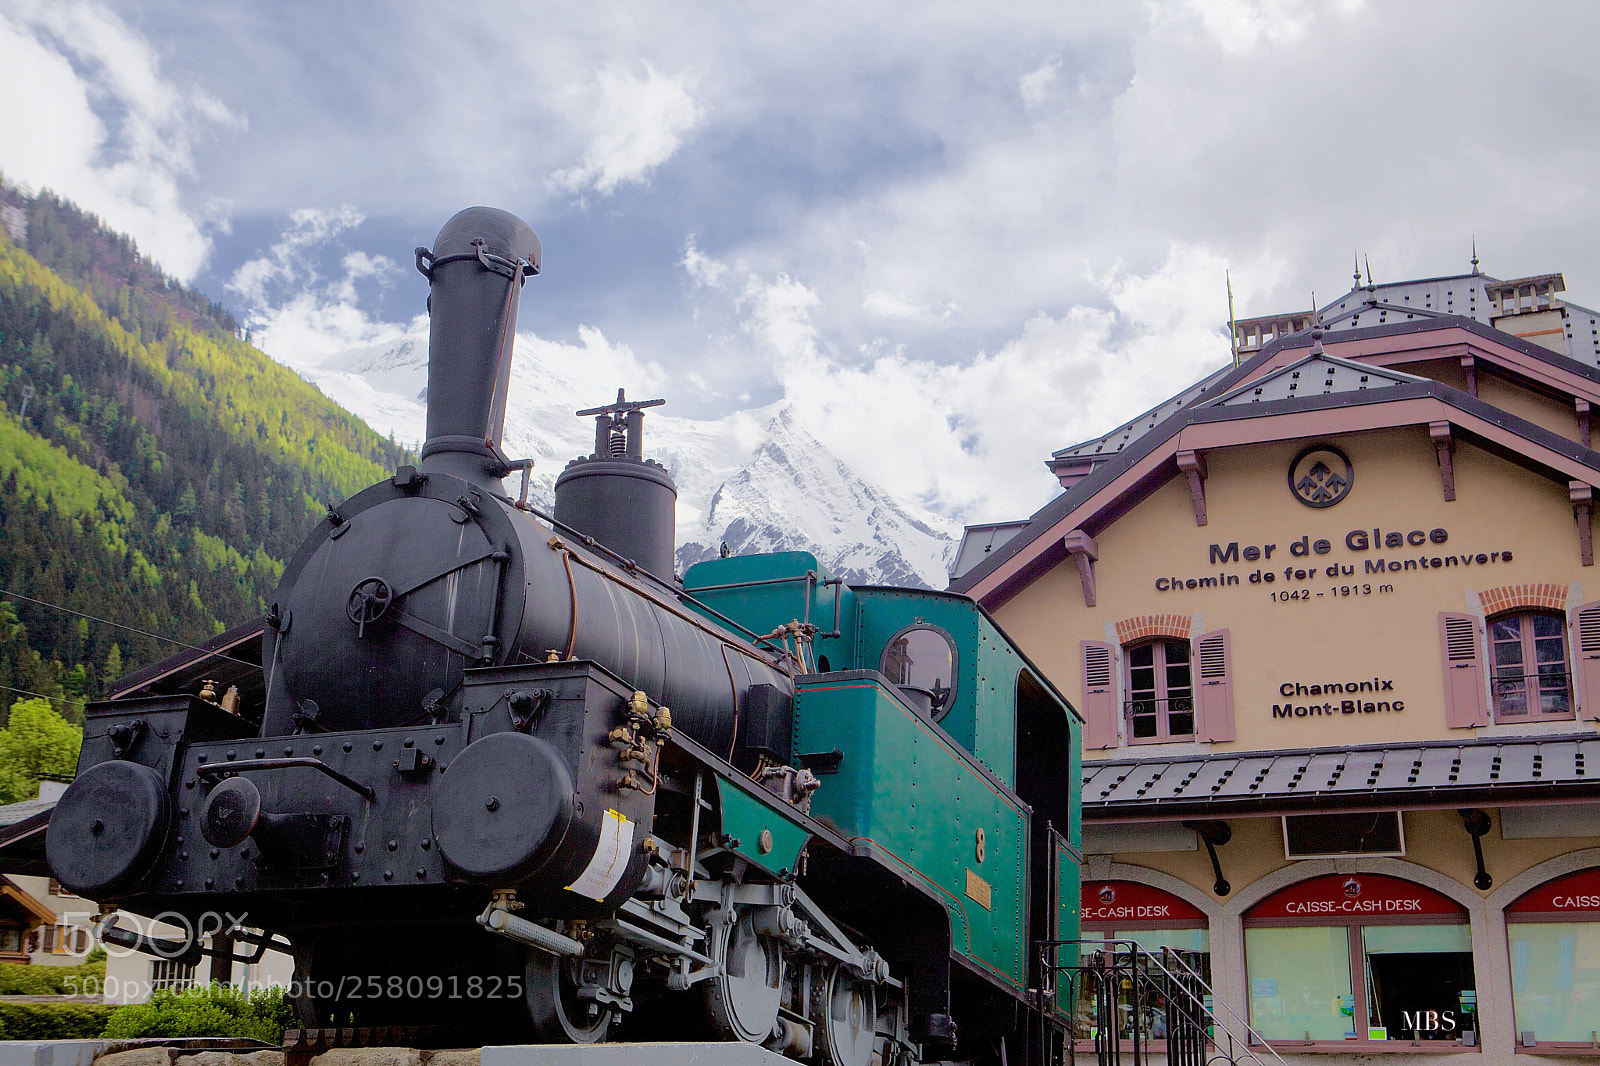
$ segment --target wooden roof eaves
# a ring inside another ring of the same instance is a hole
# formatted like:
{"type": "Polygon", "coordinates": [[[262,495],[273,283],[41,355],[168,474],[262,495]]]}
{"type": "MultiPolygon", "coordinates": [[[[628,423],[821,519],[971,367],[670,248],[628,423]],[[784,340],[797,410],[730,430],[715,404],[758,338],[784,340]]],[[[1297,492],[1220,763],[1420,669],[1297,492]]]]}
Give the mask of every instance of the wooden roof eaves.
{"type": "Polygon", "coordinates": [[[212,671],[227,675],[228,680],[260,671],[262,667],[247,660],[235,661],[237,652],[247,653],[253,643],[259,643],[265,628],[265,621],[258,618],[237,626],[192,648],[188,648],[115,681],[105,697],[109,700],[128,698],[155,684],[205,665],[212,671]]]}
{"type": "MultiPolygon", "coordinates": [[[[1308,397],[1239,406],[1205,406],[1180,411],[1170,419],[1168,432],[1151,431],[1142,442],[1144,453],[1090,477],[1092,491],[1066,508],[1043,508],[1034,522],[1007,545],[1017,549],[996,560],[988,571],[960,589],[993,611],[1066,557],[1061,538],[1080,527],[1093,537],[1178,473],[1175,457],[1178,450],[1200,450],[1447,421],[1461,430],[1464,438],[1506,459],[1558,481],[1581,481],[1600,488],[1600,454],[1439,382],[1430,380],[1361,392],[1308,397]]],[[[1075,494],[1068,493],[1051,502],[1059,505],[1075,494]]]]}
{"type": "Polygon", "coordinates": [[[0,895],[12,900],[36,918],[40,924],[46,923],[53,924],[57,914],[8,878],[0,876],[0,895]]]}

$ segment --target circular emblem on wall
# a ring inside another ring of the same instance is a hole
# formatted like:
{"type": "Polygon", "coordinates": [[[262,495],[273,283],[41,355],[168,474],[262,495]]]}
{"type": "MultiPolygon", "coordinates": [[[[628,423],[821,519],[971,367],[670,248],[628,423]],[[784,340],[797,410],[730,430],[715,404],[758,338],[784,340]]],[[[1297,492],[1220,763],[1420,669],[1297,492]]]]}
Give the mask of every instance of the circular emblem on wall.
{"type": "Polygon", "coordinates": [[[1347,456],[1339,449],[1326,444],[1317,444],[1302,450],[1293,460],[1288,473],[1288,485],[1296,499],[1304,505],[1315,508],[1330,507],[1342,501],[1351,491],[1354,476],[1353,467],[1347,456]]]}

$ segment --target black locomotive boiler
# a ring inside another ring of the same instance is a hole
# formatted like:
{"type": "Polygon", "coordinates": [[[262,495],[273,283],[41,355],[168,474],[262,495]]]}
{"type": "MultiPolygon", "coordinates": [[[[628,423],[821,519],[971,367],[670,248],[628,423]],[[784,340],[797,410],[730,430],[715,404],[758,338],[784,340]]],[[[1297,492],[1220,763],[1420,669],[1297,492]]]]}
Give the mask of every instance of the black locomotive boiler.
{"type": "Polygon", "coordinates": [[[847,586],[803,552],[730,557],[672,573],[675,489],[666,469],[642,456],[643,410],[651,403],[618,403],[584,413],[597,418],[595,450],[558,479],[554,516],[525,503],[528,467],[499,448],[521,287],[540,270],[540,242],[519,218],[478,207],[455,215],[417,266],[430,282],[429,426],[417,468],[407,467],[330,510],[290,561],[266,618],[119,682],[113,698],[89,707],[80,771],[52,814],[46,854],[64,886],[101,903],[103,938],[118,944],[191,960],[211,956],[214,974],[269,945],[293,952],[293,994],[307,1027],[420,1023],[470,1025],[482,1039],[657,1040],[697,1035],[759,1044],[801,1060],[845,1066],[942,1059],[1044,1062],[1042,979],[1030,945],[1077,935],[1079,721],[1059,694],[967,597],[908,589],[847,586]],[[182,942],[155,941],[118,923],[117,911],[164,918],[195,931],[182,942]],[[523,500],[504,483],[521,469],[523,500]]]}

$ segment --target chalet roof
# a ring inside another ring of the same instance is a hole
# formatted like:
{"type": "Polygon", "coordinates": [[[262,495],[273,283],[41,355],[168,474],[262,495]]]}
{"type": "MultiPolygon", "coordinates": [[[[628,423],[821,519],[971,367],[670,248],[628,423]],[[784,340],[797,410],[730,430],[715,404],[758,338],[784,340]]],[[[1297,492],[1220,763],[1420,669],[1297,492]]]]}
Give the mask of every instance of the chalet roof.
{"type": "Polygon", "coordinates": [[[1236,368],[1230,364],[1217,370],[1154,407],[1103,435],[1053,452],[1054,459],[1084,458],[1112,458],[1144,434],[1182,409],[1212,394],[1219,384],[1235,376],[1236,368]]]}
{"type": "Polygon", "coordinates": [[[1334,395],[1425,382],[1426,378],[1315,352],[1300,360],[1264,376],[1247,382],[1228,392],[1205,401],[1206,406],[1237,406],[1317,395],[1334,395]]]}
{"type": "Polygon", "coordinates": [[[1600,798],[1600,736],[1591,733],[1569,736],[1360,746],[1339,750],[1323,748],[1086,762],[1082,769],[1084,821],[1119,821],[1314,811],[1321,813],[1380,808],[1458,807],[1484,801],[1503,806],[1518,803],[1600,798]]]}
{"type": "Polygon", "coordinates": [[[0,805],[0,828],[10,827],[40,813],[50,811],[56,803],[56,799],[41,799],[36,797],[28,800],[6,805],[0,805]]]}
{"type": "MultiPolygon", "coordinates": [[[[1475,319],[1412,305],[1377,303],[1335,313],[1321,324],[1331,332],[1325,343],[1341,344],[1364,337],[1390,336],[1455,326],[1519,351],[1564,372],[1579,374],[1600,386],[1600,369],[1501,331],[1475,319]],[[1384,310],[1407,315],[1407,320],[1356,328],[1337,325],[1370,310],[1384,310]]],[[[1130,420],[1101,435],[1052,452],[1053,461],[1082,458],[1101,460],[1112,458],[1180,410],[1209,399],[1247,378],[1254,369],[1285,348],[1311,347],[1310,329],[1274,340],[1240,366],[1226,365],[1130,420]]],[[[1455,280],[1456,276],[1422,280],[1411,284],[1455,280]]],[[[1483,275],[1475,275],[1489,282],[1496,280],[1483,275]]]]}
{"type": "Polygon", "coordinates": [[[0,875],[0,898],[14,903],[31,925],[55,922],[56,914],[33,896],[8,878],[0,875]]]}
{"type": "MultiPolygon", "coordinates": [[[[1428,419],[1459,423],[1463,437],[1521,464],[1566,480],[1583,480],[1600,487],[1600,453],[1437,381],[1385,369],[1385,387],[1304,394],[1237,404],[1238,388],[1287,351],[1312,343],[1309,337],[1294,336],[1272,343],[1250,361],[1217,381],[1206,401],[1181,408],[1134,439],[1118,453],[1035,513],[1024,530],[987,554],[976,566],[952,579],[951,590],[972,593],[991,606],[1061,559],[1060,535],[1079,525],[1093,537],[1152,490],[1178,474],[1172,453],[1179,435],[1201,425],[1417,400],[1400,424],[1409,424],[1426,408],[1428,419]],[[1069,516],[1074,526],[1062,528],[1069,516]]],[[[1393,342],[1396,352],[1414,351],[1407,337],[1442,329],[1460,330],[1483,340],[1482,349],[1497,347],[1561,373],[1568,382],[1580,381],[1600,399],[1600,369],[1591,368],[1466,318],[1419,320],[1342,332],[1337,343],[1393,342]]],[[[1348,418],[1338,431],[1325,416],[1316,428],[1292,436],[1376,428],[1383,418],[1370,413],[1348,418]]],[[[1370,385],[1379,367],[1364,364],[1370,385]]],[[[1323,367],[1347,364],[1350,360],[1319,363],[1323,367]]],[[[1211,431],[1198,435],[1216,439],[1224,435],[1211,431]]]]}

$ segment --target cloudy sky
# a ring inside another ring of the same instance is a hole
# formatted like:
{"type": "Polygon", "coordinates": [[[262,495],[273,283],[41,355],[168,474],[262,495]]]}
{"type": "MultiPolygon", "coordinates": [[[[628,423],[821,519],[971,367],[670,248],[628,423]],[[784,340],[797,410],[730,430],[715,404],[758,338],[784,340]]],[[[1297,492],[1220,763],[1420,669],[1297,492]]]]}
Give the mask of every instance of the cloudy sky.
{"type": "Polygon", "coordinates": [[[1328,0],[1060,0],[1002,5],[842,3],[359,3],[0,0],[0,61],[10,92],[0,115],[0,174],[78,200],[253,325],[264,349],[295,365],[400,334],[421,309],[426,290],[409,259],[457,208],[484,203],[520,213],[543,237],[547,270],[525,293],[521,329],[664,392],[679,415],[709,418],[787,398],[803,421],[852,465],[899,493],[967,522],[1028,514],[1053,493],[1043,457],[1132,415],[1227,359],[1225,272],[1231,272],[1240,316],[1300,308],[1348,289],[1352,252],[1367,256],[1378,281],[1465,271],[1474,234],[1487,271],[1502,278],[1562,269],[1576,302],[1600,304],[1597,168],[1600,4],[1328,0]]]}

